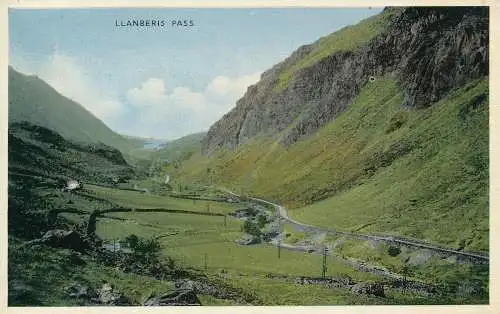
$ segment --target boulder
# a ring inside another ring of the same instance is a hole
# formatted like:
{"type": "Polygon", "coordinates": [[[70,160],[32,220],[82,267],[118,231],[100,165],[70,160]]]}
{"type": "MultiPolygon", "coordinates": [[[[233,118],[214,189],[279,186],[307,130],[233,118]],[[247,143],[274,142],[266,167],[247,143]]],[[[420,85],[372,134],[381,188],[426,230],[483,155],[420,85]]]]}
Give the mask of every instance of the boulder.
{"type": "Polygon", "coordinates": [[[67,257],[66,261],[67,261],[69,265],[80,266],[86,265],[86,261],[82,258],[82,254],[79,252],[73,252],[67,257]]]}
{"type": "Polygon", "coordinates": [[[144,304],[144,306],[191,306],[202,305],[198,298],[194,290],[184,290],[180,289],[163,295],[161,296],[148,299],[144,304]]]}
{"type": "Polygon", "coordinates": [[[250,234],[245,234],[242,239],[239,239],[235,241],[238,244],[242,245],[246,245],[257,244],[261,242],[261,238],[256,236],[248,235],[250,234]]]}
{"type": "Polygon", "coordinates": [[[339,282],[340,283],[345,286],[349,286],[354,284],[354,282],[350,276],[346,275],[340,275],[336,277],[335,276],[335,281],[339,282]]]}
{"type": "Polygon", "coordinates": [[[102,304],[111,305],[128,305],[131,303],[128,299],[115,289],[108,283],[104,283],[103,285],[97,292],[98,298],[97,296],[97,301],[102,304]]]}
{"type": "Polygon", "coordinates": [[[195,294],[202,293],[200,294],[211,295],[215,295],[219,294],[220,291],[218,291],[217,287],[213,285],[203,281],[199,280],[196,281],[188,279],[180,279],[175,282],[175,289],[185,291],[190,290],[194,291],[195,294]]]}
{"type": "Polygon", "coordinates": [[[75,283],[71,285],[66,287],[65,290],[70,297],[75,298],[85,298],[89,297],[89,290],[87,286],[84,286],[77,283],[75,283]]]}
{"type": "Polygon", "coordinates": [[[53,247],[60,247],[64,248],[71,249],[81,252],[85,251],[86,245],[81,236],[78,232],[72,230],[70,231],[56,229],[54,230],[50,230],[45,233],[40,240],[40,242],[53,247]]]}
{"type": "Polygon", "coordinates": [[[197,290],[197,284],[195,281],[188,279],[180,279],[175,282],[175,288],[181,290],[192,290],[196,292],[197,290]]]}
{"type": "Polygon", "coordinates": [[[363,283],[358,283],[351,287],[351,292],[358,294],[365,294],[372,295],[380,297],[385,297],[384,288],[382,284],[378,283],[369,283],[365,282],[363,283]]]}

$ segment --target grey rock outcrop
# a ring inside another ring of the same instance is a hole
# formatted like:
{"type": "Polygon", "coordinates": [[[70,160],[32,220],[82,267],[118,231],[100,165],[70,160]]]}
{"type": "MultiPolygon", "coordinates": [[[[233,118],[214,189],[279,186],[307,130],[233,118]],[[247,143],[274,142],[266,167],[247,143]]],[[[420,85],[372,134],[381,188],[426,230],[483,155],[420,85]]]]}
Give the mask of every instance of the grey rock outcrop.
{"type": "Polygon", "coordinates": [[[358,283],[351,287],[351,292],[358,294],[365,294],[372,295],[380,297],[385,297],[384,288],[383,284],[377,283],[368,283],[364,282],[362,283],[358,283]]]}
{"type": "Polygon", "coordinates": [[[87,286],[76,283],[66,287],[65,289],[69,296],[69,297],[76,298],[87,298],[90,296],[89,289],[87,286]]]}
{"type": "Polygon", "coordinates": [[[129,305],[130,301],[123,295],[118,291],[112,287],[109,283],[104,283],[102,287],[97,291],[98,297],[97,296],[97,301],[102,304],[111,305],[129,305]]]}
{"type": "Polygon", "coordinates": [[[236,243],[240,245],[248,245],[257,244],[261,242],[261,238],[256,236],[253,236],[248,234],[244,234],[241,239],[235,240],[236,243]]]}
{"type": "Polygon", "coordinates": [[[63,248],[72,249],[80,252],[84,252],[87,246],[83,239],[79,233],[75,231],[69,231],[56,229],[54,230],[50,230],[45,233],[42,238],[35,241],[41,243],[54,247],[59,247],[63,248]]]}
{"type": "Polygon", "coordinates": [[[190,283],[186,282],[176,290],[160,296],[151,298],[147,300],[144,304],[144,306],[188,306],[201,305],[201,303],[197,296],[196,291],[195,283],[193,282],[190,283]]]}

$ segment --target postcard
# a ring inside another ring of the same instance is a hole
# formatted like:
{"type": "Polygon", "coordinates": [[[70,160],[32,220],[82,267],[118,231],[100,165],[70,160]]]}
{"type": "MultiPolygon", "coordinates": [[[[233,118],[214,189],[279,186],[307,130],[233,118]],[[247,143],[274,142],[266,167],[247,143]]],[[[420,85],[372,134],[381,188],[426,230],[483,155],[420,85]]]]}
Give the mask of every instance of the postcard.
{"type": "Polygon", "coordinates": [[[490,305],[490,103],[489,80],[490,10],[489,6],[267,7],[10,7],[8,11],[8,307],[183,306],[490,305]]]}

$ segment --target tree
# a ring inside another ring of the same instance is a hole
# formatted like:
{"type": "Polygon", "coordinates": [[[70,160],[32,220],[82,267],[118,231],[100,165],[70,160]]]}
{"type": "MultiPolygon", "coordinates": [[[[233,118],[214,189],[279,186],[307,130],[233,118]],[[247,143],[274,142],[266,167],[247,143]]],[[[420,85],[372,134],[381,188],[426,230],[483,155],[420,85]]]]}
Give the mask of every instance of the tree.
{"type": "Polygon", "coordinates": [[[407,264],[406,264],[402,267],[403,281],[403,292],[404,294],[407,288],[408,281],[408,277],[413,273],[413,270],[411,266],[407,264]]]}
{"type": "Polygon", "coordinates": [[[257,223],[259,228],[263,228],[268,221],[266,216],[264,215],[261,215],[257,216],[257,223]]]}
{"type": "Polygon", "coordinates": [[[153,238],[147,239],[142,239],[133,234],[127,236],[125,240],[133,251],[136,258],[149,260],[156,258],[156,254],[160,251],[160,244],[157,239],[153,238]]]}
{"type": "Polygon", "coordinates": [[[125,239],[131,249],[135,249],[139,241],[139,238],[134,234],[132,234],[128,236],[127,235],[126,239],[125,239]]]}
{"type": "Polygon", "coordinates": [[[243,225],[243,230],[247,233],[254,236],[260,236],[262,232],[261,231],[257,224],[254,223],[250,220],[246,220],[244,224],[243,225]]]}

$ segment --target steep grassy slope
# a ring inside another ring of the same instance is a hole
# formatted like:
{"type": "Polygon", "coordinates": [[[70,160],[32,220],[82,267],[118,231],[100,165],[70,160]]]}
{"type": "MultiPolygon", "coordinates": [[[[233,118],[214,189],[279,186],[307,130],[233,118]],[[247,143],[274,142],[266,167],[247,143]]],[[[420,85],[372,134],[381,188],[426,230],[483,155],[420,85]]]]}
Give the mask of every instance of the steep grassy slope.
{"type": "Polygon", "coordinates": [[[9,123],[25,121],[48,128],[57,132],[66,138],[73,140],[85,142],[100,142],[117,148],[124,152],[128,151],[138,145],[137,141],[130,142],[120,135],[114,132],[101,121],[79,104],[63,96],[42,80],[34,76],[30,76],[24,75],[9,67],[9,123]]]}
{"type": "Polygon", "coordinates": [[[400,106],[404,98],[392,78],[378,78],[375,82],[366,84],[357,98],[348,110],[314,134],[284,149],[278,143],[280,138],[257,138],[233,151],[220,151],[211,157],[196,155],[176,174],[181,179],[225,186],[280,202],[293,209],[290,214],[297,219],[342,230],[388,233],[420,238],[471,250],[488,250],[488,79],[477,80],[463,88],[456,90],[434,106],[424,109],[407,109],[400,106]]]}
{"type": "Polygon", "coordinates": [[[66,140],[57,133],[43,127],[25,122],[13,123],[9,126],[9,173],[15,173],[41,176],[49,178],[71,178],[87,182],[112,183],[114,178],[130,179],[134,174],[132,168],[128,165],[120,151],[112,147],[101,144],[83,144],[66,140]]]}
{"type": "Polygon", "coordinates": [[[364,44],[381,32],[388,26],[389,22],[394,15],[399,14],[401,10],[396,9],[389,11],[385,11],[380,14],[374,16],[366,19],[355,25],[346,27],[336,32],[321,38],[313,44],[313,49],[305,57],[300,59],[289,66],[281,70],[275,90],[282,89],[286,87],[293,73],[301,69],[309,67],[319,61],[339,51],[352,51],[364,44]]]}
{"type": "Polygon", "coordinates": [[[58,191],[64,186],[67,179],[74,179],[86,184],[90,182],[112,184],[114,179],[127,180],[134,176],[134,171],[125,161],[121,153],[116,149],[103,145],[83,145],[68,141],[49,129],[23,122],[11,124],[9,128],[9,163],[8,167],[9,181],[9,195],[8,210],[9,234],[30,237],[31,235],[38,236],[37,231],[47,227],[47,217],[50,211],[68,207],[75,200],[57,197],[63,192],[58,191]],[[38,188],[43,189],[41,193],[38,188]]]}

